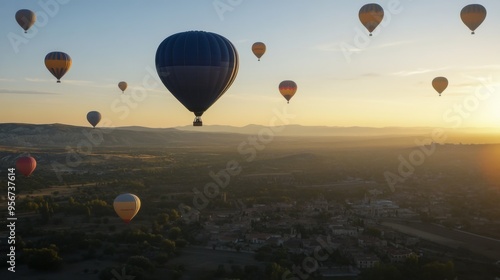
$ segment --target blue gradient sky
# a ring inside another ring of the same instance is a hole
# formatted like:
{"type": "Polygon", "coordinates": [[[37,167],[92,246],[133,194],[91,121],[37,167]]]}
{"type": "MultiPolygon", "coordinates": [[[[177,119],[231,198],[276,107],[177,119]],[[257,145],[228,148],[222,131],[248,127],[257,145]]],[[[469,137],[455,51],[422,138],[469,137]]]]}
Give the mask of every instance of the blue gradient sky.
{"type": "Polygon", "coordinates": [[[61,0],[22,1],[4,1],[0,10],[0,122],[57,123],[88,126],[85,116],[91,110],[100,111],[109,126],[138,125],[152,127],[171,127],[191,124],[194,115],[178,102],[157,79],[154,60],[157,47],[168,35],[189,30],[204,30],[221,34],[233,42],[239,52],[240,66],[238,76],[230,89],[203,116],[204,125],[226,125],[269,124],[275,110],[286,110],[295,116],[291,123],[306,125],[351,126],[428,126],[451,127],[463,126],[500,127],[500,38],[495,28],[500,26],[500,0],[475,0],[489,11],[486,19],[473,36],[460,19],[460,10],[471,1],[391,0],[377,1],[385,10],[385,20],[370,38],[358,18],[358,10],[368,1],[348,0],[275,0],[211,0],[201,1],[61,0]],[[46,54],[52,51],[64,51],[72,57],[73,66],[58,85],[43,63],[46,54]],[[13,17],[18,9],[30,9],[38,14],[38,23],[25,35],[13,17]],[[278,84],[288,78],[298,83],[298,90],[288,106],[278,90],[278,84]],[[441,98],[430,85],[435,76],[446,76],[450,84],[441,98]],[[255,41],[265,42],[268,50],[259,63],[250,50],[255,41]],[[129,87],[123,96],[118,88],[117,82],[127,80],[129,87]],[[58,3],[56,11],[49,13],[40,3],[58,3]]]}

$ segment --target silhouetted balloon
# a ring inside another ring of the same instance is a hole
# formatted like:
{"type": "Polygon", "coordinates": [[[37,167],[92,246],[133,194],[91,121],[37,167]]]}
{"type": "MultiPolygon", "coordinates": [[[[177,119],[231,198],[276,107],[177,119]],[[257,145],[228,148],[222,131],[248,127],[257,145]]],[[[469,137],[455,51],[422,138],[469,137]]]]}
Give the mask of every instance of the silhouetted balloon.
{"type": "Polygon", "coordinates": [[[282,81],[279,85],[279,90],[282,95],[287,101],[288,104],[289,102],[289,100],[293,97],[297,90],[297,86],[295,82],[290,80],[284,80],[286,81],[282,81]]]}
{"type": "Polygon", "coordinates": [[[15,15],[15,18],[18,24],[24,29],[25,33],[27,33],[27,30],[35,23],[36,19],[36,14],[30,10],[26,9],[22,9],[18,11],[17,11],[15,15]]]}
{"type": "Polygon", "coordinates": [[[485,19],[487,12],[484,6],[483,6],[479,4],[471,4],[466,6],[461,10],[461,13],[460,15],[463,22],[471,31],[471,34],[475,34],[475,29],[477,29],[485,19]]]}
{"type": "Polygon", "coordinates": [[[446,89],[448,85],[448,81],[447,78],[443,77],[437,77],[433,79],[432,84],[433,88],[439,93],[439,96],[441,96],[441,93],[446,89]]]}
{"type": "Polygon", "coordinates": [[[34,158],[30,156],[25,156],[18,158],[16,162],[16,168],[19,172],[25,176],[30,176],[35,169],[37,164],[35,158],[34,158]]]}
{"type": "Polygon", "coordinates": [[[187,109],[195,114],[194,126],[202,126],[201,115],[227,91],[237,76],[239,61],[237,51],[231,42],[223,36],[214,33],[201,31],[189,31],[175,34],[168,37],[158,47],[155,59],[157,72],[164,85],[187,109]]]}
{"type": "Polygon", "coordinates": [[[57,79],[57,83],[60,83],[60,80],[70,68],[72,64],[72,61],[69,55],[63,52],[61,52],[55,51],[57,52],[52,52],[46,55],[45,60],[45,64],[47,68],[57,79]]]}
{"type": "Polygon", "coordinates": [[[101,118],[101,114],[99,112],[95,111],[90,111],[89,113],[88,111],[87,118],[88,122],[95,128],[96,125],[100,122],[101,118]]]}
{"type": "Polygon", "coordinates": [[[372,36],[372,33],[375,29],[380,23],[383,19],[384,15],[384,11],[382,7],[379,5],[375,3],[365,4],[360,10],[359,13],[359,18],[361,22],[370,33],[369,35],[372,36]]]}
{"type": "Polygon", "coordinates": [[[266,46],[264,43],[260,42],[257,42],[252,45],[252,51],[254,54],[258,59],[259,62],[260,60],[260,59],[264,54],[266,50],[266,46]]]}
{"type": "Polygon", "coordinates": [[[125,223],[129,223],[135,216],[138,212],[141,206],[141,201],[136,195],[128,193],[124,193],[126,194],[121,194],[116,197],[113,204],[114,209],[117,214],[125,223]]]}
{"type": "Polygon", "coordinates": [[[126,89],[127,87],[128,86],[126,82],[122,81],[118,83],[118,86],[120,89],[120,91],[121,89],[123,94],[126,89]]]}

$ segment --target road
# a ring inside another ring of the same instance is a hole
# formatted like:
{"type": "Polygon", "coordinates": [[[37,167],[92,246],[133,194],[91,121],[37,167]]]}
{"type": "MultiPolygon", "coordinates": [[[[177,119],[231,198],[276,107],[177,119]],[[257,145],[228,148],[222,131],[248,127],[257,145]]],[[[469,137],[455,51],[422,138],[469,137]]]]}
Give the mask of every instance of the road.
{"type": "Polygon", "coordinates": [[[500,260],[500,240],[469,233],[463,231],[455,230],[433,224],[414,222],[405,223],[393,221],[383,221],[382,225],[390,227],[397,231],[450,247],[455,248],[461,247],[494,260],[500,260]]]}

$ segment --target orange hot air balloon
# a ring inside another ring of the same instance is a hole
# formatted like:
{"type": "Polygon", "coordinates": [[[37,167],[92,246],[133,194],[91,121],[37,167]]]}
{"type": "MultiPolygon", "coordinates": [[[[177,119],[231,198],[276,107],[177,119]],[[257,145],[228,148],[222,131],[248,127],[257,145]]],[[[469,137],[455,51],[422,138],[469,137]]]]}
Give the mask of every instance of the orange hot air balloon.
{"type": "Polygon", "coordinates": [[[135,216],[138,212],[140,208],[141,204],[140,199],[136,195],[128,193],[124,193],[126,194],[121,194],[116,197],[113,204],[114,209],[117,214],[125,223],[129,223],[135,216]]]}
{"type": "Polygon", "coordinates": [[[257,42],[252,45],[252,51],[254,54],[258,59],[259,62],[260,60],[260,59],[264,54],[266,50],[266,46],[264,43],[260,42],[257,42]]]}
{"type": "Polygon", "coordinates": [[[30,156],[24,156],[19,158],[18,158],[16,162],[16,169],[22,174],[27,177],[30,176],[35,169],[36,167],[36,159],[30,156]]]}
{"type": "Polygon", "coordinates": [[[36,19],[36,15],[33,11],[25,9],[20,9],[22,10],[17,11],[15,15],[15,18],[18,24],[23,28],[25,33],[27,33],[27,30],[35,23],[36,19]]]}
{"type": "Polygon", "coordinates": [[[282,81],[279,85],[279,90],[280,92],[287,101],[288,104],[289,102],[289,100],[293,97],[297,90],[297,86],[295,82],[290,80],[284,80],[286,81],[282,81]]]}
{"type": "Polygon", "coordinates": [[[126,89],[128,85],[127,84],[125,81],[122,81],[118,83],[118,86],[121,91],[122,89],[122,92],[123,94],[126,89]]]}
{"type": "Polygon", "coordinates": [[[475,34],[475,29],[477,29],[485,19],[487,12],[484,6],[483,6],[479,4],[472,4],[464,7],[461,11],[460,16],[464,24],[471,30],[471,34],[475,34]]]}
{"type": "Polygon", "coordinates": [[[447,78],[443,77],[437,77],[433,79],[432,84],[433,88],[439,93],[439,96],[441,96],[441,93],[446,89],[448,85],[448,81],[447,78]]]}
{"type": "Polygon", "coordinates": [[[375,29],[381,22],[382,21],[384,16],[384,12],[383,8],[379,5],[375,3],[365,4],[359,11],[358,15],[361,22],[369,32],[369,35],[372,36],[372,33],[375,29]]]}
{"type": "Polygon", "coordinates": [[[67,54],[63,52],[61,52],[55,51],[57,52],[52,52],[46,55],[45,60],[45,64],[47,68],[52,74],[54,76],[57,78],[57,83],[60,83],[60,80],[70,68],[72,64],[72,62],[71,57],[67,54]]]}

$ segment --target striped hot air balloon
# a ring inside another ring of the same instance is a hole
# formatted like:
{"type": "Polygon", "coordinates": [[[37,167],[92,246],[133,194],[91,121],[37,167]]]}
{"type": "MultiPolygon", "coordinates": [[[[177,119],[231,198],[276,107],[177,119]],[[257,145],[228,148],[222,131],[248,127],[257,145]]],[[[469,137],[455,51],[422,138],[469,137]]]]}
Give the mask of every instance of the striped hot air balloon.
{"type": "Polygon", "coordinates": [[[52,52],[46,55],[45,60],[45,64],[47,68],[52,74],[53,76],[57,78],[57,83],[60,83],[60,80],[70,68],[72,64],[72,62],[71,57],[67,54],[63,52],[55,51],[57,52],[52,52]]]}
{"type": "Polygon", "coordinates": [[[128,223],[135,217],[139,210],[141,205],[141,201],[136,195],[128,193],[124,193],[126,194],[121,194],[116,197],[113,204],[114,209],[118,216],[126,223],[128,223]]]}
{"type": "Polygon", "coordinates": [[[471,34],[475,34],[475,30],[480,26],[486,17],[487,12],[484,6],[483,6],[479,4],[472,4],[465,6],[461,11],[460,16],[464,24],[471,30],[471,34]]]}
{"type": "Polygon", "coordinates": [[[282,95],[287,101],[288,104],[289,102],[289,100],[293,97],[297,90],[297,86],[295,82],[290,80],[283,80],[279,85],[279,90],[282,95]]]}
{"type": "Polygon", "coordinates": [[[359,11],[359,18],[361,22],[369,32],[369,35],[372,36],[372,33],[375,29],[380,23],[383,19],[384,15],[384,11],[382,7],[379,5],[375,3],[371,3],[363,6],[362,7],[359,11]]]}
{"type": "Polygon", "coordinates": [[[252,46],[252,51],[254,54],[258,59],[259,62],[260,60],[260,59],[264,54],[266,50],[266,46],[264,43],[260,42],[255,42],[252,46]]]}

